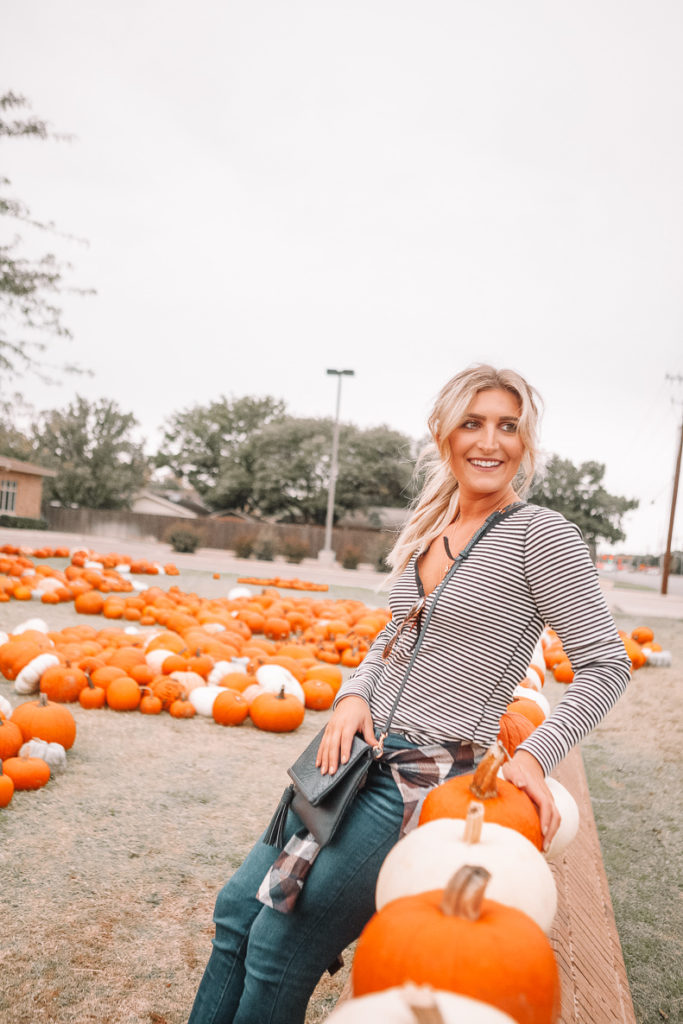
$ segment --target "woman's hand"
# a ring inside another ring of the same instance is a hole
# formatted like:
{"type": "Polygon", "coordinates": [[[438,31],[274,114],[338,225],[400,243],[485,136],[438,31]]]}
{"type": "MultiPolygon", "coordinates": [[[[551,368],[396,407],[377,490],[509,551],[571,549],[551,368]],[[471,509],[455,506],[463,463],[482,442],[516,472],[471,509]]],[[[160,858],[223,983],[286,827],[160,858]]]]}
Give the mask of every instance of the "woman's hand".
{"type": "Polygon", "coordinates": [[[546,783],[542,767],[533,755],[523,750],[518,750],[510,760],[503,767],[503,774],[505,778],[527,794],[537,807],[543,839],[543,848],[546,853],[559,827],[561,819],[552,795],[546,783]]]}
{"type": "Polygon", "coordinates": [[[350,695],[340,700],[327,725],[317,753],[316,764],[321,770],[321,774],[334,774],[340,763],[345,764],[349,758],[354,737],[358,732],[373,747],[377,742],[369,706],[365,700],[360,697],[350,695]]]}

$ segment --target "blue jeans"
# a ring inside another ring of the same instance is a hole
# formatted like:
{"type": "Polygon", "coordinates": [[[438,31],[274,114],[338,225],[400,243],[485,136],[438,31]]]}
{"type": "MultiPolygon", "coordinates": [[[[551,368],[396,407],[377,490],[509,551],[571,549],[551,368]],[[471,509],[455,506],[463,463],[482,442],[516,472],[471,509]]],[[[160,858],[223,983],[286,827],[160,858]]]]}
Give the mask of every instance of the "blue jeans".
{"type": "MultiPolygon", "coordinates": [[[[303,1024],[309,998],[327,966],[358,936],[373,913],[376,880],[385,856],[398,840],[404,804],[387,766],[373,763],[367,781],[354,802],[333,842],[319,852],[292,913],[284,914],[260,903],[254,898],[262,880],[280,851],[259,841],[217,897],[214,918],[216,929],[212,952],[197,994],[189,1024],[303,1024]]],[[[402,749],[416,746],[397,734],[390,734],[384,749],[402,749]]],[[[299,818],[290,810],[286,825],[285,842],[302,827],[299,818]]]]}

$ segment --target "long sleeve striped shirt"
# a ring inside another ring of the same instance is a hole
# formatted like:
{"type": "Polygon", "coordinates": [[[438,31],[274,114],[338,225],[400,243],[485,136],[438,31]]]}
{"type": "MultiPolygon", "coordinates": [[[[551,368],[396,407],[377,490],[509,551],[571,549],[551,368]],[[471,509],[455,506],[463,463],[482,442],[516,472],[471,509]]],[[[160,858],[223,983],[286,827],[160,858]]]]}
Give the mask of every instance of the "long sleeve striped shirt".
{"type": "MultiPolygon", "coordinates": [[[[626,688],[630,677],[630,662],[599,587],[597,572],[578,528],[556,512],[527,503],[520,510],[495,524],[475,545],[440,593],[390,727],[420,745],[461,740],[484,746],[493,742],[515,686],[524,678],[536,644],[546,623],[558,633],[574,670],[575,678],[547,720],[519,747],[530,752],[548,774],[570,749],[598,724],[626,688]]],[[[418,630],[407,626],[399,635],[386,662],[381,656],[386,644],[396,634],[405,616],[424,593],[415,554],[390,592],[391,620],[376,638],[362,664],[340,689],[337,699],[356,694],[368,702],[376,728],[383,728],[413,652],[418,630]]],[[[436,590],[427,597],[421,621],[425,620],[436,590]]]]}

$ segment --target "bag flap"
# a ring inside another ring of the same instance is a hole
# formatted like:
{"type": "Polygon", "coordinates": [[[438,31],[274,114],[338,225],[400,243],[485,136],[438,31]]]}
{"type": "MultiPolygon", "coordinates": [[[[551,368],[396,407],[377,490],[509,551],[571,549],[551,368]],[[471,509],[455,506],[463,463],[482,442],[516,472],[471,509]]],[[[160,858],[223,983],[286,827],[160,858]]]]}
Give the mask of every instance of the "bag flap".
{"type": "Polygon", "coordinates": [[[358,735],[354,736],[350,757],[347,763],[339,766],[334,774],[322,775],[315,763],[318,749],[324,730],[322,730],[287,771],[296,786],[311,804],[318,805],[326,796],[356,765],[360,761],[370,760],[372,756],[372,748],[358,735]]]}

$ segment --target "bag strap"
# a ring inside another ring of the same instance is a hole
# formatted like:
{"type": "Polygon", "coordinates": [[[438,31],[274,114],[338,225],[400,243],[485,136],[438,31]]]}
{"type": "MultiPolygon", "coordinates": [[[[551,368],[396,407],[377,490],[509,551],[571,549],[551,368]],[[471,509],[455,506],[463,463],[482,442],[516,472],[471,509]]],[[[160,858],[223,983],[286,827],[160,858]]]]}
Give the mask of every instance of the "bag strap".
{"type": "Polygon", "coordinates": [[[515,502],[502,509],[495,510],[485,521],[470,539],[466,546],[456,557],[452,565],[434,592],[434,598],[428,611],[414,647],[411,657],[387,718],[384,728],[379,737],[377,745],[373,749],[374,758],[379,758],[382,754],[384,741],[388,735],[391,723],[406,684],[418,654],[439,597],[443,590],[462,563],[469,555],[473,548],[491,528],[524,506],[525,502],[515,502]]]}

